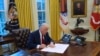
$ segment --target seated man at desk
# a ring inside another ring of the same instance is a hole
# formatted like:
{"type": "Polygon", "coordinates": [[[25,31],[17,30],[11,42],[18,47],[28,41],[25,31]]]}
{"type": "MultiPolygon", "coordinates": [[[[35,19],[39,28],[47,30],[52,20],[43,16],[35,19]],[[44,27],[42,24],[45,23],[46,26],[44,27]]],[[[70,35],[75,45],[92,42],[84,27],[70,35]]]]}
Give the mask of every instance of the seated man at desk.
{"type": "Polygon", "coordinates": [[[28,49],[39,48],[44,48],[48,45],[50,47],[54,47],[53,41],[50,37],[48,33],[49,26],[47,25],[49,24],[44,23],[40,26],[39,30],[37,30],[31,33],[28,39],[27,43],[27,47],[28,49]]]}

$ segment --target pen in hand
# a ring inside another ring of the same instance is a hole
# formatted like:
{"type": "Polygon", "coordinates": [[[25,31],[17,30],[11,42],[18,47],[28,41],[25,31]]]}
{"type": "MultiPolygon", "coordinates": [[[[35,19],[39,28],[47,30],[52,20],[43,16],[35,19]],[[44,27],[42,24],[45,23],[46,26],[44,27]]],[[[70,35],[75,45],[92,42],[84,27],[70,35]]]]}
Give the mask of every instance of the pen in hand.
{"type": "Polygon", "coordinates": [[[50,42],[49,47],[54,48],[55,46],[54,42],[50,42]]]}

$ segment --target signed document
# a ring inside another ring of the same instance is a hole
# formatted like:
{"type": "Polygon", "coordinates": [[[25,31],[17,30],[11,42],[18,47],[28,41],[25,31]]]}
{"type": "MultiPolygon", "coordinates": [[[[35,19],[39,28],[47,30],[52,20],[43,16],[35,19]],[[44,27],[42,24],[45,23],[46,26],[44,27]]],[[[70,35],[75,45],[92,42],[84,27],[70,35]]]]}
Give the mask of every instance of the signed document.
{"type": "Polygon", "coordinates": [[[54,48],[48,47],[45,48],[40,51],[48,52],[57,53],[63,54],[69,46],[69,44],[55,44],[55,47],[54,48]]]}

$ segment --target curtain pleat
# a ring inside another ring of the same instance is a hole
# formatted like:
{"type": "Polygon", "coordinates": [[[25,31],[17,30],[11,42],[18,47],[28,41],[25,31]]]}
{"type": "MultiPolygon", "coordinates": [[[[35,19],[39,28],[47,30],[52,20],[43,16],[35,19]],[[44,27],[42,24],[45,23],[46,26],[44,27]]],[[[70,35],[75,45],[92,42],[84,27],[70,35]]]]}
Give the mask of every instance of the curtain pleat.
{"type": "Polygon", "coordinates": [[[16,5],[18,13],[19,24],[21,28],[30,28],[28,29],[33,30],[34,27],[32,26],[34,25],[32,19],[32,11],[31,0],[15,0],[16,5]]]}
{"type": "Polygon", "coordinates": [[[60,34],[61,36],[60,32],[61,32],[59,19],[61,17],[59,15],[60,11],[59,6],[60,8],[59,1],[60,0],[50,0],[50,16],[51,28],[51,37],[56,41],[58,41],[60,38],[60,34]]]}

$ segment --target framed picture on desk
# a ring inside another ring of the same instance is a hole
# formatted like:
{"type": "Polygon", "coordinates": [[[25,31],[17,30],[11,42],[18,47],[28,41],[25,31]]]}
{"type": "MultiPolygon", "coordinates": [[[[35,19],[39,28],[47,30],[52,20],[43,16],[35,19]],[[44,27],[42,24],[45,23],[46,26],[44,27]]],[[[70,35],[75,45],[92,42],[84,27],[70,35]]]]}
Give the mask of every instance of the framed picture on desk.
{"type": "Polygon", "coordinates": [[[86,17],[87,15],[87,0],[72,0],[71,3],[71,9],[72,13],[71,11],[71,15],[73,18],[82,17],[86,17]]]}

